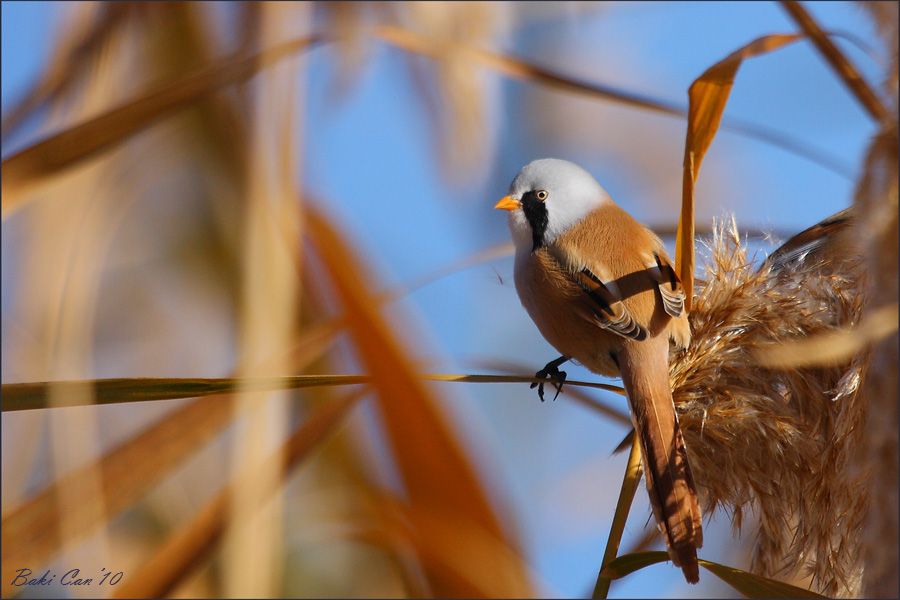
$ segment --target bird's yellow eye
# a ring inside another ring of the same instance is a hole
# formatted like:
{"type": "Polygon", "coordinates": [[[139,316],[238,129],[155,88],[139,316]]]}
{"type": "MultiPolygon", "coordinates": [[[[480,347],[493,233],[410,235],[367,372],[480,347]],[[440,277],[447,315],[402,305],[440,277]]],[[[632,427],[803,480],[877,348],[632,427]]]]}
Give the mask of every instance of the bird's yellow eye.
{"type": "Polygon", "coordinates": [[[535,193],[537,194],[536,195],[537,199],[541,201],[545,201],[548,197],[548,192],[544,190],[540,190],[535,193]]]}

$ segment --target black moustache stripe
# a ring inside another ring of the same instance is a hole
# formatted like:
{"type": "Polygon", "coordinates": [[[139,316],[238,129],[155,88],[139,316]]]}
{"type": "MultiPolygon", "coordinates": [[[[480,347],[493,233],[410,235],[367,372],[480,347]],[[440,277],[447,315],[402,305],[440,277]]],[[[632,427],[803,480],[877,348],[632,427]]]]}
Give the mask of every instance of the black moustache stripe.
{"type": "Polygon", "coordinates": [[[537,198],[534,192],[528,192],[522,196],[522,205],[525,216],[528,221],[532,231],[533,245],[533,252],[544,245],[544,237],[548,224],[549,218],[546,204],[537,198]]]}

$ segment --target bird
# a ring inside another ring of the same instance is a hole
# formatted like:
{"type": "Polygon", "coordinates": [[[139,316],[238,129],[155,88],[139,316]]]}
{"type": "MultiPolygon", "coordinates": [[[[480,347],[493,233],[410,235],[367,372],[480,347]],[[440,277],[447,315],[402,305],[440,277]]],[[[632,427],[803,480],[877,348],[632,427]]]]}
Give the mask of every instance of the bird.
{"type": "Polygon", "coordinates": [[[822,268],[834,268],[835,264],[858,257],[862,251],[855,236],[850,235],[850,230],[856,223],[856,212],[852,206],[828,217],[790,238],[769,255],[764,263],[762,268],[770,268],[776,272],[791,268],[796,268],[803,264],[820,264],[822,268]]]}
{"type": "Polygon", "coordinates": [[[572,162],[546,157],[526,164],[514,178],[507,193],[494,207],[508,212],[508,222],[515,248],[514,281],[519,300],[545,339],[562,355],[535,374],[542,381],[537,391],[543,402],[543,380],[554,382],[557,397],[567,374],[558,368],[567,361],[579,363],[596,374],[621,377],[628,398],[635,432],[639,437],[646,486],[657,525],[667,544],[670,558],[691,584],[699,581],[697,551],[702,545],[702,516],[668,377],[670,343],[686,349],[691,336],[682,286],[660,238],[621,209],[590,173],[572,162]]]}

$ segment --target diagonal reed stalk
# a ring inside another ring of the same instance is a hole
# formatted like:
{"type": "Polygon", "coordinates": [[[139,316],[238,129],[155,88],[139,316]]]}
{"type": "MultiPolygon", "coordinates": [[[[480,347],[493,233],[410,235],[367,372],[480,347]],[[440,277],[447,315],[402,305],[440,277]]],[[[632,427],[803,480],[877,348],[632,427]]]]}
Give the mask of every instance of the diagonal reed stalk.
{"type": "Polygon", "coordinates": [[[605,599],[608,595],[611,579],[602,574],[604,567],[616,558],[628,516],[641,476],[641,458],[640,441],[638,436],[634,436],[624,475],[623,480],[603,558],[594,589],[592,595],[592,599],[605,599]]]}
{"type": "MultiPolygon", "coordinates": [[[[359,360],[372,376],[372,383],[388,444],[411,506],[418,510],[439,513],[442,519],[456,523],[459,536],[467,528],[482,530],[515,551],[519,545],[515,535],[503,520],[504,513],[489,493],[442,407],[437,393],[417,376],[412,355],[394,332],[388,321],[381,315],[374,297],[367,291],[374,288],[363,259],[329,219],[317,210],[308,209],[306,224],[312,246],[347,317],[349,334],[359,360]]],[[[435,594],[441,596],[466,595],[467,590],[425,564],[426,577],[435,594]]],[[[527,567],[520,561],[508,581],[507,592],[531,588],[527,567]]],[[[426,540],[432,537],[426,529],[416,529],[426,540]]],[[[481,569],[491,570],[492,562],[481,563],[481,569]]]]}
{"type": "Polygon", "coordinates": [[[876,121],[884,123],[890,118],[891,114],[880,98],[862,77],[859,72],[846,56],[842,53],[809,13],[797,0],[782,0],[781,5],[790,16],[812,41],[820,53],[839,77],[843,80],[847,87],[856,97],[859,102],[876,121]]]}

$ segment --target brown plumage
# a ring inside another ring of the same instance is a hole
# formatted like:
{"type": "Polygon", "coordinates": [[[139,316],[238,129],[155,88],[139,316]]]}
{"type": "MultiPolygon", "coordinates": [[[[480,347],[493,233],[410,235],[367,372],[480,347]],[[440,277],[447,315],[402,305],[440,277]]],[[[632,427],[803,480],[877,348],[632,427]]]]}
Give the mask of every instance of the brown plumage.
{"type": "Polygon", "coordinates": [[[696,550],[702,545],[701,512],[672,397],[668,374],[669,340],[684,348],[690,342],[690,330],[683,304],[683,291],[660,239],[613,203],[593,178],[573,164],[546,159],[527,166],[512,184],[512,193],[497,206],[511,211],[511,226],[517,245],[515,280],[520,299],[546,340],[563,354],[599,374],[621,376],[628,395],[635,429],[640,436],[645,477],[654,515],[668,545],[670,557],[692,584],[699,580],[696,550]],[[530,230],[529,238],[522,232],[525,226],[530,230]]]}

